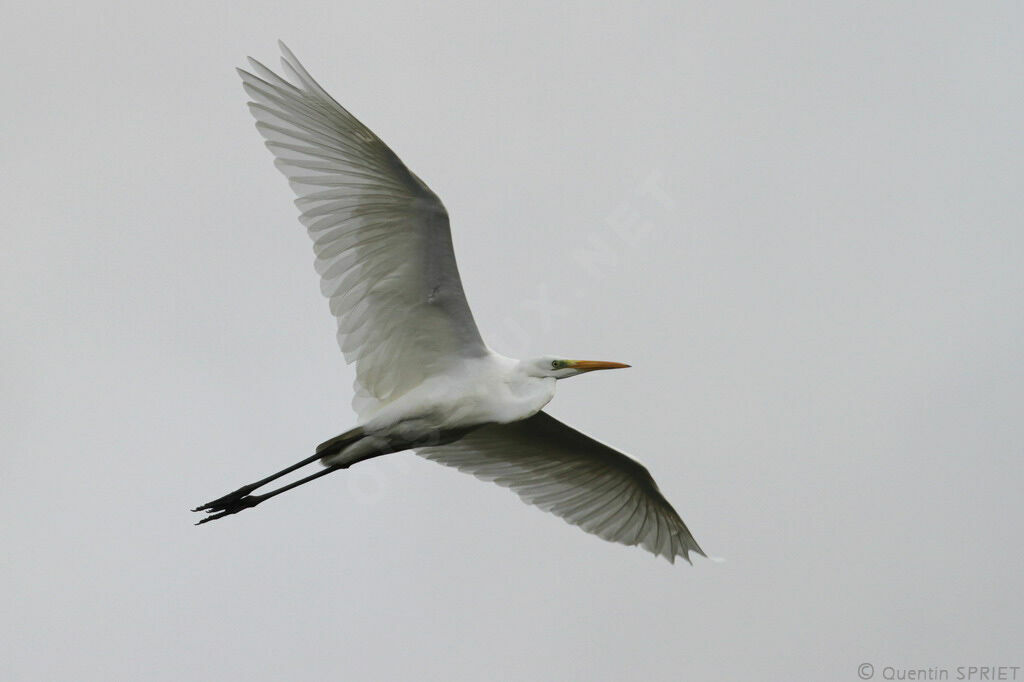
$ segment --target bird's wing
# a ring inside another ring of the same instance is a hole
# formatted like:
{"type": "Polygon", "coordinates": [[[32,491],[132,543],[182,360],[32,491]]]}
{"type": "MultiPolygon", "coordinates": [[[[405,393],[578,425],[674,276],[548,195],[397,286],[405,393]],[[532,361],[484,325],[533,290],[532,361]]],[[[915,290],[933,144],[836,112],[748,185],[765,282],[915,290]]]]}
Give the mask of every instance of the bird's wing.
{"type": "Polygon", "coordinates": [[[629,545],[638,545],[673,562],[677,555],[689,561],[690,551],[705,555],[678,514],[662,495],[650,474],[642,464],[566,425],[543,412],[514,423],[486,425],[450,444],[417,449],[421,456],[461,470],[511,489],[526,502],[551,512],[603,539],[629,545]]]}
{"type": "Polygon", "coordinates": [[[454,256],[447,212],[438,197],[378,138],[319,86],[283,43],[282,67],[290,82],[251,58],[252,73],[239,69],[257,127],[296,194],[302,221],[314,242],[315,266],[321,277],[321,288],[338,320],[337,339],[347,361],[356,365],[356,397],[353,403],[361,417],[461,359],[487,353],[465,297],[454,256]]]}

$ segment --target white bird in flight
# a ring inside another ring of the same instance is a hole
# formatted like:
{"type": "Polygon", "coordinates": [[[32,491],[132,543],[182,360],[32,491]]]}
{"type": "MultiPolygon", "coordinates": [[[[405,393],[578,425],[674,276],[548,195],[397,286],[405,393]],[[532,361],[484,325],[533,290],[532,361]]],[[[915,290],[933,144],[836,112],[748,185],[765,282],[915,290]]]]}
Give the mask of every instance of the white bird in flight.
{"type": "Polygon", "coordinates": [[[282,67],[290,82],[250,57],[251,72],[239,69],[257,127],[297,196],[302,221],[313,241],[321,287],[337,320],[337,339],[347,362],[356,364],[354,407],[360,425],[319,445],[314,456],[193,510],[209,513],[199,524],[242,511],[314,479],[377,456],[412,449],[421,456],[511,489],[522,499],[608,541],[640,546],[671,561],[703,551],[641,463],[567,426],[541,410],[555,395],[556,381],[590,371],[629,367],[622,363],[566,359],[552,355],[521,361],[495,353],[482,340],[467,302],[457,268],[446,210],[437,196],[381,140],[339,104],[307,72],[282,42],[282,67]],[[255,490],[318,459],[326,467],[311,475],[260,495],[255,490]]]}

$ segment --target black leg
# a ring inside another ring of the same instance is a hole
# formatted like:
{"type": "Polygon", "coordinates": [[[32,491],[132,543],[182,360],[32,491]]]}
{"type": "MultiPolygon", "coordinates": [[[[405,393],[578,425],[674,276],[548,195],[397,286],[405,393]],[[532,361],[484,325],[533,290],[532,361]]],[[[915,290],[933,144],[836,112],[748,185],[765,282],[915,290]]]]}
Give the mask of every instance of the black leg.
{"type": "Polygon", "coordinates": [[[317,454],[294,464],[265,478],[242,487],[228,494],[193,509],[194,512],[205,511],[214,511],[219,508],[224,508],[237,501],[270,482],[320,459],[322,455],[317,454]]]}
{"type": "Polygon", "coordinates": [[[363,436],[363,431],[359,426],[351,430],[333,438],[318,446],[315,454],[267,477],[253,483],[244,486],[228,494],[193,509],[194,512],[204,511],[211,513],[224,509],[234,504],[257,489],[279,478],[316,461],[321,458],[339,452],[363,436]]]}
{"type": "Polygon", "coordinates": [[[255,506],[268,499],[333,472],[343,467],[328,467],[316,473],[264,494],[256,495],[247,494],[223,504],[217,504],[211,503],[196,510],[203,509],[207,510],[210,515],[197,522],[196,525],[221,518],[255,506]]]}
{"type": "Polygon", "coordinates": [[[254,490],[276,479],[311,463],[323,457],[339,452],[353,442],[364,436],[359,428],[335,438],[321,445],[316,454],[261,480],[243,487],[193,510],[207,512],[208,516],[199,521],[196,525],[224,517],[255,506],[268,499],[340,469],[346,469],[355,464],[408,447],[407,443],[397,447],[393,443],[381,438],[379,443],[374,443],[377,447],[356,459],[350,459],[344,463],[327,467],[320,471],[264,494],[252,494],[254,490]]]}

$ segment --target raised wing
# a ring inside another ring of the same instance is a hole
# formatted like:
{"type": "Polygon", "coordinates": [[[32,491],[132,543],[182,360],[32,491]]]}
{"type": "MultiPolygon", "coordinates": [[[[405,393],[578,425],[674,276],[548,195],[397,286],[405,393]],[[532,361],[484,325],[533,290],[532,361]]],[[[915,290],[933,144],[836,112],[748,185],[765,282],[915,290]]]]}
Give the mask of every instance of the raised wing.
{"type": "Polygon", "coordinates": [[[252,73],[239,69],[258,128],[296,194],[302,220],[314,242],[315,266],[321,277],[321,288],[338,320],[337,338],[346,360],[356,365],[356,395],[353,404],[361,418],[462,358],[478,356],[487,353],[464,294],[455,259],[446,210],[436,195],[378,138],[318,85],[283,43],[282,66],[291,83],[251,58],[252,73]]]}
{"type": "Polygon", "coordinates": [[[418,449],[421,456],[461,470],[511,489],[526,502],[553,513],[588,532],[607,540],[628,545],[638,545],[673,562],[677,555],[690,562],[689,553],[704,554],[680,517],[662,495],[647,469],[637,461],[571,428],[543,412],[517,423],[485,425],[452,444],[418,449]]]}

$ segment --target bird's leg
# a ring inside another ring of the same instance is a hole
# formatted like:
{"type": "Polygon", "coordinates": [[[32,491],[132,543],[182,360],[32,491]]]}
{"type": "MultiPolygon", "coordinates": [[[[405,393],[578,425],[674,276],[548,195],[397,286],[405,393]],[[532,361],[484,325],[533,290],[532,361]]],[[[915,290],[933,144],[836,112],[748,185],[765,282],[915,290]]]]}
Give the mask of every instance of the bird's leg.
{"type": "MultiPolygon", "coordinates": [[[[247,494],[233,498],[223,504],[216,504],[212,502],[193,511],[206,510],[210,515],[199,521],[196,525],[221,518],[255,506],[266,500],[299,486],[331,473],[343,467],[334,466],[326,468],[316,473],[266,493],[257,495],[247,494]]],[[[223,499],[234,496],[237,492],[220,499],[223,499]]],[[[298,468],[298,464],[294,468],[298,468]]],[[[245,490],[245,486],[241,490],[245,490]]]]}
{"type": "Polygon", "coordinates": [[[221,497],[193,509],[194,512],[204,511],[211,513],[225,509],[234,504],[257,489],[275,480],[326,456],[339,452],[363,436],[363,431],[359,426],[319,445],[316,449],[316,454],[311,456],[260,480],[242,487],[221,497]]]}
{"type": "Polygon", "coordinates": [[[242,487],[221,497],[193,509],[194,512],[203,511],[210,512],[226,508],[230,505],[247,496],[255,490],[285,475],[314,462],[323,456],[316,454],[260,480],[242,487]]]}
{"type": "Polygon", "coordinates": [[[318,472],[263,494],[252,494],[252,491],[273,480],[324,457],[340,451],[362,436],[361,432],[348,440],[342,440],[338,437],[320,446],[316,455],[301,461],[269,477],[248,485],[193,510],[205,512],[210,515],[199,521],[196,525],[224,517],[255,506],[268,499],[340,469],[345,469],[360,462],[394,452],[405,447],[398,448],[384,439],[376,448],[357,457],[349,459],[343,463],[331,465],[318,472]]]}
{"type": "MultiPolygon", "coordinates": [[[[393,452],[389,447],[379,450],[369,452],[359,457],[338,465],[329,466],[318,472],[266,493],[257,495],[251,494],[236,495],[241,491],[251,486],[244,487],[221,499],[228,501],[223,503],[211,502],[192,511],[205,511],[210,515],[199,521],[196,525],[224,517],[255,506],[266,500],[335,471],[348,468],[357,463],[393,452]]],[[[298,463],[287,471],[294,470],[304,463],[298,463]]]]}

